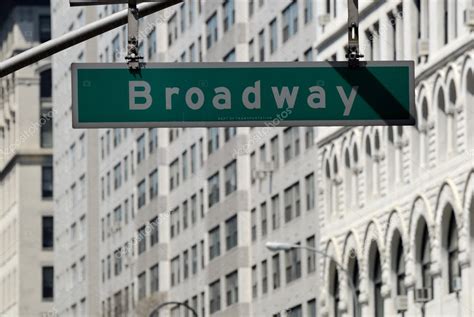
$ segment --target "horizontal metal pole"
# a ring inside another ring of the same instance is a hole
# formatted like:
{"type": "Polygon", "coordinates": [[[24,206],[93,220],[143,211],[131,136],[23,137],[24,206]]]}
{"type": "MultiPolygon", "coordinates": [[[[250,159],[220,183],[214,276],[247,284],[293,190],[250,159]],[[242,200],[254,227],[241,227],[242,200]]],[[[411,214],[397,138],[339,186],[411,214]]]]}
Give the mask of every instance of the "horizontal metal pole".
{"type": "MultiPolygon", "coordinates": [[[[54,39],[48,41],[12,57],[0,63],[0,77],[3,77],[47,57],[106,32],[123,25],[127,24],[128,20],[128,9],[111,15],[98,21],[89,24],[79,29],[72,31],[54,39]]],[[[184,1],[182,0],[168,0],[167,2],[159,3],[149,3],[138,5],[139,15],[140,18],[157,12],[184,1]]]]}

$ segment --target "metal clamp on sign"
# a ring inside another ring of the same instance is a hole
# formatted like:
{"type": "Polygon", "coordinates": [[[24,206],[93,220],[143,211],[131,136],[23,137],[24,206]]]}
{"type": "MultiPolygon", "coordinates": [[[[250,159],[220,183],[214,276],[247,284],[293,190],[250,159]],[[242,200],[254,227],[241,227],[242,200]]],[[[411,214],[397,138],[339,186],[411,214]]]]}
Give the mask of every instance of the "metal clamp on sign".
{"type": "Polygon", "coordinates": [[[358,0],[348,0],[348,51],[345,58],[348,58],[349,66],[353,68],[359,67],[359,59],[364,57],[364,55],[360,54],[359,49],[359,21],[358,0]]]}
{"type": "Polygon", "coordinates": [[[142,65],[140,61],[143,57],[139,55],[139,40],[138,36],[139,26],[139,17],[137,5],[137,0],[129,0],[128,5],[129,5],[128,12],[128,42],[127,55],[125,58],[129,67],[130,71],[136,71],[140,69],[142,65]]]}

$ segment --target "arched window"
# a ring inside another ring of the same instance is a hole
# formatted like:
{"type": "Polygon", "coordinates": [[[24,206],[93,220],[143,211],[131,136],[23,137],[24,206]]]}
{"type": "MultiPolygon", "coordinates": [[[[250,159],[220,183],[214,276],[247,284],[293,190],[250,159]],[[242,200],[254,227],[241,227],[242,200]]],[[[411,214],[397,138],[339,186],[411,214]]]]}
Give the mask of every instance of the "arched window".
{"type": "Polygon", "coordinates": [[[338,163],[335,155],[333,158],[333,171],[332,184],[333,188],[332,192],[333,196],[332,201],[334,212],[337,214],[339,210],[339,182],[337,179],[339,174],[339,170],[338,163]]]}
{"type": "Polygon", "coordinates": [[[432,278],[430,270],[431,268],[431,253],[430,240],[428,228],[425,221],[423,221],[421,232],[421,240],[420,247],[418,255],[418,260],[420,271],[421,281],[421,285],[423,288],[427,288],[432,290],[432,278]]]}
{"type": "Polygon", "coordinates": [[[471,128],[474,122],[474,73],[472,69],[470,69],[467,74],[466,79],[465,87],[466,95],[465,102],[467,117],[467,131],[469,148],[472,148],[474,145],[474,132],[472,128],[471,128]]]}
{"type": "Polygon", "coordinates": [[[447,147],[449,153],[456,152],[456,135],[457,135],[456,131],[457,127],[456,122],[456,111],[455,111],[457,100],[457,93],[455,84],[453,80],[449,83],[449,97],[448,99],[449,103],[448,107],[450,110],[451,115],[448,116],[448,124],[447,128],[449,135],[447,147]]]}
{"type": "Polygon", "coordinates": [[[405,295],[408,293],[407,292],[405,284],[405,262],[403,246],[401,239],[399,237],[398,242],[398,244],[395,261],[395,268],[396,279],[397,295],[405,295]]]}
{"type": "Polygon", "coordinates": [[[422,166],[427,166],[429,162],[429,125],[428,121],[429,117],[429,112],[428,103],[425,97],[422,102],[421,110],[422,116],[420,125],[420,141],[421,149],[420,158],[420,162],[422,166]]]}
{"type": "MultiPolygon", "coordinates": [[[[353,205],[357,206],[359,202],[359,195],[357,191],[358,187],[358,179],[360,174],[356,172],[356,173],[352,179],[353,181],[353,185],[352,187],[354,191],[353,200],[353,205]]],[[[358,149],[356,143],[354,143],[352,151],[353,155],[353,160],[354,168],[356,168],[357,167],[359,162],[358,149]]]]}
{"type": "Polygon", "coordinates": [[[403,174],[404,170],[403,165],[403,147],[405,142],[404,135],[404,130],[402,126],[398,126],[397,129],[397,134],[398,144],[396,154],[396,160],[397,160],[396,164],[397,168],[396,167],[397,172],[397,176],[396,178],[399,182],[403,182],[404,180],[403,174]]]}
{"type": "Polygon", "coordinates": [[[334,312],[334,316],[337,317],[341,316],[341,315],[338,308],[339,307],[340,297],[340,293],[339,280],[338,271],[336,268],[333,277],[333,290],[332,288],[333,293],[332,294],[334,302],[333,304],[334,312]]]}
{"type": "Polygon", "coordinates": [[[382,277],[382,273],[381,266],[380,255],[378,250],[376,250],[373,264],[372,273],[373,292],[375,317],[384,317],[384,300],[382,296],[382,284],[383,286],[382,277]]]}
{"type": "Polygon", "coordinates": [[[379,193],[380,189],[381,169],[381,160],[380,162],[381,154],[381,145],[379,132],[380,131],[376,130],[374,138],[374,153],[377,157],[377,158],[374,163],[374,191],[375,193],[379,193]]]}
{"type": "Polygon", "coordinates": [[[440,161],[444,161],[446,158],[446,150],[448,137],[448,133],[447,125],[448,127],[447,118],[447,111],[444,91],[441,87],[438,91],[436,99],[438,108],[438,127],[437,131],[438,145],[438,156],[440,161]]]}
{"type": "Polygon", "coordinates": [[[360,304],[358,300],[360,293],[360,276],[358,260],[359,259],[355,258],[352,260],[352,264],[351,277],[352,285],[349,285],[350,298],[352,298],[352,316],[355,317],[362,317],[360,304]]]}
{"type": "Polygon", "coordinates": [[[458,238],[458,233],[456,221],[455,216],[453,210],[450,213],[449,225],[447,239],[448,270],[449,282],[449,293],[456,291],[454,288],[454,280],[460,277],[459,253],[458,238]]]}
{"type": "Polygon", "coordinates": [[[387,129],[388,129],[387,133],[388,137],[387,156],[388,179],[389,186],[392,188],[394,187],[396,176],[396,151],[395,138],[394,131],[395,127],[388,126],[387,129]]]}
{"type": "Polygon", "coordinates": [[[344,160],[345,166],[344,173],[345,199],[345,208],[348,209],[352,207],[353,201],[352,197],[353,197],[352,189],[354,188],[352,182],[353,174],[350,155],[348,150],[347,147],[344,153],[344,160]]]}
{"type": "Polygon", "coordinates": [[[331,170],[329,162],[329,160],[326,160],[325,173],[325,183],[326,200],[326,206],[328,215],[332,215],[333,211],[332,209],[333,207],[332,203],[333,191],[332,181],[331,174],[331,170]]]}
{"type": "Polygon", "coordinates": [[[373,193],[373,164],[372,149],[370,139],[368,135],[366,138],[365,151],[366,149],[366,158],[365,160],[366,164],[365,168],[366,182],[366,196],[367,198],[371,198],[373,193]]]}

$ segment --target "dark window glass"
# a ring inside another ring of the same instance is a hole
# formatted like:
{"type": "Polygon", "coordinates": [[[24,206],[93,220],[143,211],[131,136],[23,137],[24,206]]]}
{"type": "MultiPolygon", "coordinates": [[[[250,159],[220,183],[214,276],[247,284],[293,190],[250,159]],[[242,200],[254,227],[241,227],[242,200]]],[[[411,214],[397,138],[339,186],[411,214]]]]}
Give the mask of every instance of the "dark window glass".
{"type": "Polygon", "coordinates": [[[45,248],[53,248],[54,240],[54,224],[53,217],[51,216],[43,216],[42,221],[42,247],[45,248]]]}

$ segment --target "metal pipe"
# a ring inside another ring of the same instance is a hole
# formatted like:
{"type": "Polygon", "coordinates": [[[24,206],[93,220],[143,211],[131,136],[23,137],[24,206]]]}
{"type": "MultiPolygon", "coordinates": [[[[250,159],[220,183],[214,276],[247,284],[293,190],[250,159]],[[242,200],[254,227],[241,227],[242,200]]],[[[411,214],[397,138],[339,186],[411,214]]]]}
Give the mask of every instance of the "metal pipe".
{"type": "MultiPolygon", "coordinates": [[[[0,77],[3,77],[47,57],[99,35],[106,32],[123,25],[127,24],[128,20],[128,9],[126,9],[111,15],[98,21],[89,24],[83,27],[65,34],[57,38],[48,41],[12,57],[0,63],[0,77]]],[[[182,0],[168,0],[167,2],[159,3],[149,3],[138,5],[138,14],[140,18],[157,12],[184,1],[182,0]]]]}

